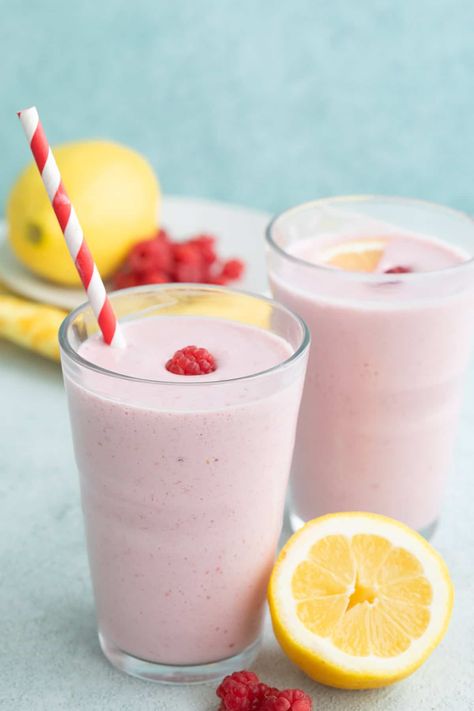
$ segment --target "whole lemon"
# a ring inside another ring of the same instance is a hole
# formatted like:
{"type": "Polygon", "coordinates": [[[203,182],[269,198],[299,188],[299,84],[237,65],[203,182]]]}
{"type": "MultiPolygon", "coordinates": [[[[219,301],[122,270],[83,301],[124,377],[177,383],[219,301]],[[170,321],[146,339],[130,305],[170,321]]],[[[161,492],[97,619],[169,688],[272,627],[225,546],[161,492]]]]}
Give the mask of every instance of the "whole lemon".
{"type": "MultiPolygon", "coordinates": [[[[160,189],[155,175],[149,163],[140,155],[128,147],[105,141],[85,141],[67,144],[54,148],[54,154],[66,189],[77,214],[89,247],[101,275],[105,279],[116,270],[134,243],[153,234],[157,228],[160,189]]],[[[9,240],[18,259],[33,272],[52,281],[66,285],[78,285],[80,281],[66,246],[65,241],[35,163],[31,163],[22,173],[13,187],[9,196],[6,210],[9,240]]]]}

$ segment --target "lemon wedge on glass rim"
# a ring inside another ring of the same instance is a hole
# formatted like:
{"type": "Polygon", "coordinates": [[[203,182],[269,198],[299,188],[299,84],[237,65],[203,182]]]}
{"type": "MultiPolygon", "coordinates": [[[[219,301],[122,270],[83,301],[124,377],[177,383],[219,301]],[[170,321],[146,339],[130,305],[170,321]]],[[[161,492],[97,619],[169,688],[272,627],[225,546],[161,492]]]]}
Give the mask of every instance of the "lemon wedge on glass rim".
{"type": "Polygon", "coordinates": [[[335,687],[358,689],[388,685],[409,675],[423,663],[441,640],[448,626],[453,604],[453,588],[446,565],[441,557],[425,539],[404,524],[384,516],[368,513],[337,513],[321,517],[309,522],[291,537],[279,555],[270,580],[268,595],[274,632],[283,650],[292,661],[316,681],[335,687]]]}
{"type": "Polygon", "coordinates": [[[374,272],[382,258],[388,242],[386,238],[365,238],[361,239],[350,239],[346,241],[327,248],[320,256],[322,263],[338,269],[356,272],[374,272]]]}

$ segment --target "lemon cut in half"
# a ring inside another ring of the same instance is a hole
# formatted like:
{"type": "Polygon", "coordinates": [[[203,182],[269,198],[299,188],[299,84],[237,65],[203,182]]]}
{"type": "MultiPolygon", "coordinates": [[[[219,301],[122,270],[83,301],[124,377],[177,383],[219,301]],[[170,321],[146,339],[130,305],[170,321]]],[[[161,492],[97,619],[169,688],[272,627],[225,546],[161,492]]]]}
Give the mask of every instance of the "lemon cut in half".
{"type": "Polygon", "coordinates": [[[281,552],[272,573],[268,594],[274,632],[283,650],[293,662],[318,682],[336,687],[358,689],[384,686],[406,677],[422,664],[441,640],[448,626],[453,604],[453,588],[446,565],[441,557],[425,539],[404,524],[383,516],[367,513],[336,513],[312,520],[291,537],[281,552]]]}

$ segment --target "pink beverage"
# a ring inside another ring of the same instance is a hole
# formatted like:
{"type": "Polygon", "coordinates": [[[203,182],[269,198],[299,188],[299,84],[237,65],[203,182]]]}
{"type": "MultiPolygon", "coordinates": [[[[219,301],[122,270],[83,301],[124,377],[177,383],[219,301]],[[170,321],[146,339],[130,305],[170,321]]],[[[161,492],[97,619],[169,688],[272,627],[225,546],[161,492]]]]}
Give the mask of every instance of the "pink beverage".
{"type": "Polygon", "coordinates": [[[464,375],[468,363],[474,322],[474,222],[465,215],[426,203],[398,199],[363,197],[317,201],[283,213],[269,227],[269,275],[274,295],[306,320],[313,337],[297,433],[291,485],[291,517],[293,528],[322,513],[350,510],[372,511],[395,517],[430,536],[438,519],[446,477],[450,469],[464,375]],[[382,249],[370,273],[352,271],[334,266],[344,249],[356,250],[362,242],[369,251],[375,245],[382,249]]]}
{"type": "Polygon", "coordinates": [[[134,675],[155,680],[192,682],[217,678],[252,661],[258,647],[267,584],[281,527],[285,492],[290,467],[307,354],[307,332],[301,321],[275,302],[220,288],[166,286],[128,290],[111,294],[112,302],[119,315],[127,346],[123,349],[106,347],[98,333],[91,334],[93,324],[88,307],[82,307],[68,317],[61,331],[62,360],[77,464],[79,470],[89,557],[102,650],[113,664],[134,675]],[[217,370],[204,376],[174,375],[164,367],[175,351],[192,343],[205,348],[216,358],[217,370]]]}

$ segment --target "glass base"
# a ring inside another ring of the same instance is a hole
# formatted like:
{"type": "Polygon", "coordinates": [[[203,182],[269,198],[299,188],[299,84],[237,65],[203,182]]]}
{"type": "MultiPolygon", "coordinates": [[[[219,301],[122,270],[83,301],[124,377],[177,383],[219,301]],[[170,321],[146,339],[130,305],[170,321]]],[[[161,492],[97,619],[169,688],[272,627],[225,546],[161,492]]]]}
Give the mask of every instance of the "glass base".
{"type": "Polygon", "coordinates": [[[98,635],[101,648],[108,661],[119,670],[139,679],[166,684],[195,684],[219,681],[225,676],[235,671],[248,668],[254,661],[257,656],[261,642],[260,638],[240,653],[231,657],[219,661],[197,665],[168,665],[147,661],[133,656],[121,650],[114,644],[108,641],[99,631],[98,635]]]}
{"type": "MultiPolygon", "coordinates": [[[[295,532],[304,526],[306,522],[292,511],[290,509],[289,514],[289,520],[291,529],[293,533],[295,532]]],[[[432,523],[423,528],[418,531],[425,539],[430,540],[434,533],[438,525],[439,519],[435,519],[432,523]]]]}

